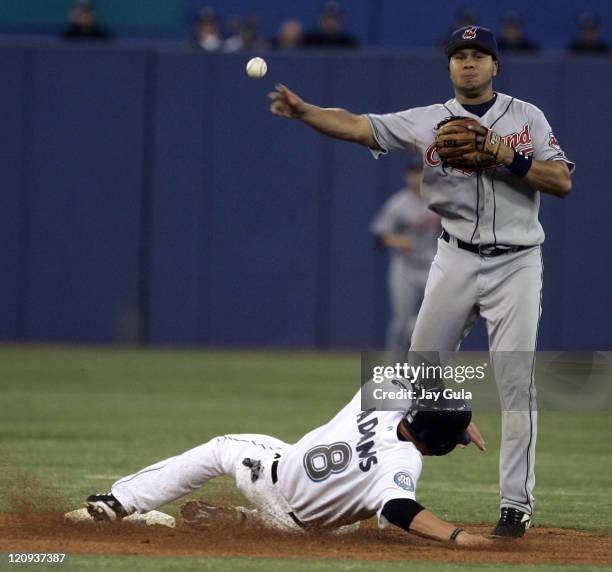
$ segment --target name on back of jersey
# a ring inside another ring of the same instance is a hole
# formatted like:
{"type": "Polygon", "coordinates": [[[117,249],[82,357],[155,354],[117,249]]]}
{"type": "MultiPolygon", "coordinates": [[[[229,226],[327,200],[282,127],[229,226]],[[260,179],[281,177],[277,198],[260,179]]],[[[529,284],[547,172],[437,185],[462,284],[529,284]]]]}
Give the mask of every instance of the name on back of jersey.
{"type": "Polygon", "coordinates": [[[376,434],[375,429],[378,425],[378,417],[374,415],[375,409],[373,408],[366,411],[360,412],[357,417],[358,430],[361,436],[356,447],[360,460],[358,465],[361,471],[365,472],[369,471],[372,467],[378,463],[377,454],[374,441],[376,434]]]}

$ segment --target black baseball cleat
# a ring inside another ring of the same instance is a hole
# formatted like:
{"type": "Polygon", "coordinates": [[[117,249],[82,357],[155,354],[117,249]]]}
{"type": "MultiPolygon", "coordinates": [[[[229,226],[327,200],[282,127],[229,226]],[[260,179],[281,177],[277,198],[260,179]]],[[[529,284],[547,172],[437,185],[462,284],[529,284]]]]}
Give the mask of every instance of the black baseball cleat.
{"type": "Polygon", "coordinates": [[[117,499],[110,493],[106,493],[104,494],[94,494],[87,497],[85,505],[88,512],[93,519],[97,521],[114,521],[119,520],[128,515],[128,513],[117,499]]]}
{"type": "Polygon", "coordinates": [[[508,507],[501,508],[500,518],[496,526],[490,536],[498,538],[522,538],[529,527],[531,523],[531,516],[517,509],[508,507]]]}

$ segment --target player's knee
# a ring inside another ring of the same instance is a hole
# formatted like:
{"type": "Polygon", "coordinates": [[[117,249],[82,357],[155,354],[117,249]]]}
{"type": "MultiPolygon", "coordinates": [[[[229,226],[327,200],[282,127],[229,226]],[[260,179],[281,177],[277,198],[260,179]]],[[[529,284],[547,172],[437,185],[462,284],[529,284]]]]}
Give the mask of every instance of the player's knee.
{"type": "Polygon", "coordinates": [[[504,380],[500,393],[500,399],[502,410],[510,412],[527,412],[535,410],[536,406],[536,396],[535,389],[531,383],[531,378],[523,380],[514,379],[512,380],[504,380]]]}
{"type": "Polygon", "coordinates": [[[526,436],[531,434],[533,430],[533,422],[534,420],[529,411],[520,411],[508,411],[504,413],[502,423],[502,431],[504,441],[523,440],[526,436]]]}
{"type": "Polygon", "coordinates": [[[226,439],[226,436],[218,436],[213,438],[207,442],[202,444],[199,448],[202,450],[203,456],[207,457],[214,465],[219,465],[222,458],[223,458],[222,453],[223,445],[226,439]]]}

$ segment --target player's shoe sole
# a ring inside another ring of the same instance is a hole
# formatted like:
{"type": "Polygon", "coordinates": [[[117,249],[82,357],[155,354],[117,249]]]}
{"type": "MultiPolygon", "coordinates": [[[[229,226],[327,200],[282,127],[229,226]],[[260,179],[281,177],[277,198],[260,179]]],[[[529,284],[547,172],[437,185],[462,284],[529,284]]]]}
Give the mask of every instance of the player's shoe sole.
{"type": "Polygon", "coordinates": [[[95,521],[115,521],[127,516],[127,513],[118,500],[110,493],[104,494],[96,494],[88,496],[85,503],[87,511],[95,521]]]}
{"type": "Polygon", "coordinates": [[[503,507],[500,514],[500,518],[496,526],[489,536],[495,538],[519,538],[523,537],[526,531],[531,526],[531,519],[530,515],[517,509],[507,507],[503,507]]]}

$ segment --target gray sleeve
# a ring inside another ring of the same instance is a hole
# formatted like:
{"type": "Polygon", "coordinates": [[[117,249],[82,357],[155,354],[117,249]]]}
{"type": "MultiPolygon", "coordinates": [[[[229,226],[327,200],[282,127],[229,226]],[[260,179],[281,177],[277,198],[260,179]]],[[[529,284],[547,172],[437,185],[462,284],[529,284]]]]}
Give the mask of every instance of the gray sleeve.
{"type": "Polygon", "coordinates": [[[397,232],[398,214],[396,206],[395,196],[388,199],[375,217],[370,226],[370,230],[374,235],[379,236],[387,234],[393,234],[397,232]]]}
{"type": "Polygon", "coordinates": [[[416,143],[416,116],[415,109],[411,109],[406,111],[381,115],[373,114],[365,115],[370,123],[373,136],[381,150],[370,150],[375,158],[385,154],[389,151],[398,150],[417,150],[416,143]]]}
{"type": "Polygon", "coordinates": [[[530,127],[534,150],[533,158],[540,161],[559,160],[566,162],[571,173],[575,167],[575,163],[568,159],[559,144],[550,125],[542,112],[537,108],[533,106],[530,121],[530,127]]]}

